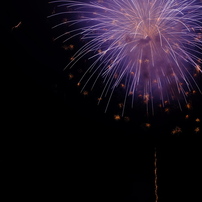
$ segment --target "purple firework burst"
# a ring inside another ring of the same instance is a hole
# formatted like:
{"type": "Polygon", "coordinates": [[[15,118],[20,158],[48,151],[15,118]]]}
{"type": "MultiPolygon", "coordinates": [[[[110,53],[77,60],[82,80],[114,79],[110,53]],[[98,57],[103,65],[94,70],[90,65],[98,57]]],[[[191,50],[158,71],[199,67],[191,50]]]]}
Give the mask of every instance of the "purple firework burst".
{"type": "Polygon", "coordinates": [[[87,59],[89,63],[88,67],[78,83],[82,84],[82,92],[89,85],[93,88],[101,79],[103,83],[99,103],[103,97],[107,97],[106,111],[114,94],[121,85],[124,89],[124,94],[122,97],[124,107],[129,99],[133,105],[136,99],[141,98],[148,108],[151,106],[152,112],[155,104],[165,105],[165,103],[178,102],[181,109],[181,101],[187,103],[187,98],[190,92],[197,91],[201,92],[195,78],[197,74],[202,72],[201,65],[202,61],[201,57],[202,47],[202,6],[200,2],[196,0],[113,0],[78,1],[61,0],[50,2],[56,4],[59,11],[54,13],[50,17],[62,15],[66,17],[65,21],[56,24],[53,28],[61,29],[62,25],[69,28],[55,39],[64,39],[64,42],[71,44],[72,40],[77,37],[85,43],[75,52],[65,69],[70,68],[70,69],[83,59],[87,59]]]}

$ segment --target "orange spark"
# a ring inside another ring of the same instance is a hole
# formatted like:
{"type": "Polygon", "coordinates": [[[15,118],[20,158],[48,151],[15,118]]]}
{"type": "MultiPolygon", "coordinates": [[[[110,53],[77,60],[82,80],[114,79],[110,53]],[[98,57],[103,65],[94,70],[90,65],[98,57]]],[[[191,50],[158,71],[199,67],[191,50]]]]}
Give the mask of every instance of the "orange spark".
{"type": "Polygon", "coordinates": [[[120,115],[114,115],[114,119],[117,121],[121,119],[120,115]]]}
{"type": "Polygon", "coordinates": [[[177,126],[172,130],[171,134],[172,133],[173,134],[177,134],[182,132],[181,128],[177,126]]]}

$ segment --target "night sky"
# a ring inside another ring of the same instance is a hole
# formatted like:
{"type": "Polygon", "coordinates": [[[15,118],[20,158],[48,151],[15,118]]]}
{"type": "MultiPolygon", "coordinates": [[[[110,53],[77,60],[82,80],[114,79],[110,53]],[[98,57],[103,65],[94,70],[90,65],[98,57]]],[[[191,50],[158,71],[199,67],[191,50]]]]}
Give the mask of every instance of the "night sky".
{"type": "MultiPolygon", "coordinates": [[[[112,102],[107,113],[104,113],[104,105],[97,105],[96,93],[81,94],[76,79],[80,75],[75,73],[74,78],[70,79],[70,73],[63,70],[71,54],[58,42],[53,40],[54,34],[51,28],[53,26],[47,17],[53,10],[53,6],[49,5],[47,0],[35,0],[31,1],[17,0],[12,0],[1,6],[3,8],[1,22],[1,62],[3,82],[3,125],[6,129],[1,132],[5,140],[3,156],[5,156],[5,187],[8,198],[32,200],[77,201],[85,200],[92,201],[120,201],[155,202],[154,185],[154,152],[157,148],[158,192],[160,202],[180,202],[186,199],[192,202],[201,201],[201,160],[202,148],[201,144],[202,126],[202,95],[198,93],[190,98],[191,107],[184,106],[182,111],[173,106],[167,110],[157,108],[155,114],[147,116],[145,112],[145,107],[141,102],[133,109],[127,108],[124,116],[119,118],[120,110],[117,104],[112,102]]],[[[198,83],[202,87],[202,78],[198,83]]]]}

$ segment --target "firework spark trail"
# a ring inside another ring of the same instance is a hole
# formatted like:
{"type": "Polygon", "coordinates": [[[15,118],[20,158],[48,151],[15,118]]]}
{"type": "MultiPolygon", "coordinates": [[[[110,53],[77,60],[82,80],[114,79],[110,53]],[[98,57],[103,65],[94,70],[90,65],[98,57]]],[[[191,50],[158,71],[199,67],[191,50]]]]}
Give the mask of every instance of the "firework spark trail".
{"type": "Polygon", "coordinates": [[[154,158],[154,169],[155,183],[155,202],[158,202],[158,197],[159,199],[158,194],[158,185],[157,181],[158,183],[157,172],[157,154],[156,149],[155,147],[154,158]]]}
{"type": "Polygon", "coordinates": [[[104,86],[99,98],[108,97],[107,109],[110,103],[112,96],[117,88],[121,85],[125,87],[125,95],[123,99],[123,111],[128,98],[131,97],[132,105],[135,99],[142,97],[143,101],[147,106],[151,105],[152,111],[154,103],[160,103],[163,107],[165,102],[169,103],[174,100],[178,102],[181,109],[181,100],[187,101],[188,93],[196,89],[201,92],[199,87],[194,79],[194,74],[202,72],[201,66],[202,38],[202,4],[196,0],[173,0],[169,1],[165,0],[100,0],[87,2],[79,1],[60,0],[49,2],[54,3],[59,7],[64,9],[64,11],[53,14],[49,17],[64,15],[69,17],[68,21],[57,24],[54,29],[68,24],[69,31],[58,36],[57,39],[64,39],[64,42],[69,42],[73,38],[80,36],[85,43],[72,57],[72,59],[65,69],[73,67],[81,59],[88,58],[91,64],[78,83],[83,83],[83,90],[93,80],[92,88],[96,85],[99,78],[103,79],[104,86]]]}

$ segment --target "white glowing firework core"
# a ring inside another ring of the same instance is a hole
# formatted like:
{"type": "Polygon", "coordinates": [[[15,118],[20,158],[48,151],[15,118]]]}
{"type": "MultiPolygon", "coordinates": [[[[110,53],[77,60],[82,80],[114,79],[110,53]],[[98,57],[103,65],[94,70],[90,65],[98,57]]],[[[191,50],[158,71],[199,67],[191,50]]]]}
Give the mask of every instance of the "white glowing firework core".
{"type": "Polygon", "coordinates": [[[51,17],[58,15],[74,16],[75,17],[56,25],[55,28],[68,24],[70,29],[65,33],[58,36],[57,39],[65,37],[64,43],[70,41],[73,37],[81,36],[85,43],[72,57],[73,58],[66,68],[71,68],[80,60],[87,57],[93,61],[82,77],[79,83],[83,83],[83,90],[88,85],[91,80],[95,81],[92,86],[93,88],[99,78],[103,78],[104,84],[100,97],[109,97],[107,107],[116,88],[122,84],[125,88],[125,95],[123,99],[124,105],[128,97],[132,97],[132,104],[136,97],[141,95],[145,103],[151,103],[151,107],[157,99],[164,105],[165,101],[177,100],[179,103],[182,98],[186,101],[188,92],[195,90],[201,91],[194,78],[194,73],[201,73],[202,29],[202,6],[200,2],[195,0],[110,0],[100,0],[87,2],[63,0],[65,1],[54,1],[50,3],[58,3],[57,6],[62,7],[64,11],[53,14],[51,17]],[[76,26],[77,28],[71,29],[76,26]]]}

